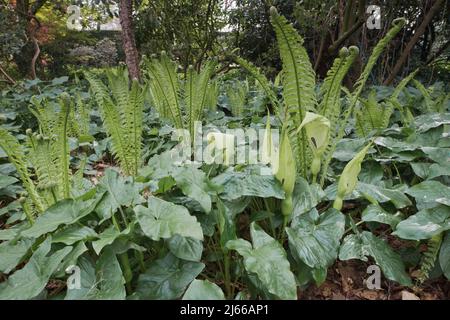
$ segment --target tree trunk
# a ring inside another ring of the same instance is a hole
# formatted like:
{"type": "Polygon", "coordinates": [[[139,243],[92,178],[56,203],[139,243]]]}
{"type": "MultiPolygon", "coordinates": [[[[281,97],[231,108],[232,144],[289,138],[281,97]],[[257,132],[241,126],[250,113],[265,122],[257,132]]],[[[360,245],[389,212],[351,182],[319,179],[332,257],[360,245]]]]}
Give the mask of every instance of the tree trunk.
{"type": "Polygon", "coordinates": [[[413,36],[408,43],[403,51],[401,55],[390,74],[388,78],[385,80],[384,85],[390,85],[394,80],[400,71],[402,66],[407,60],[411,51],[419,39],[424,33],[426,31],[427,27],[432,20],[435,15],[439,10],[444,1],[445,0],[436,0],[432,7],[425,16],[422,22],[416,30],[413,36]]]}
{"type": "Polygon", "coordinates": [[[119,0],[119,12],[120,22],[122,30],[122,39],[124,52],[129,73],[130,79],[135,79],[140,81],[141,78],[140,73],[139,60],[139,56],[137,51],[134,33],[133,29],[132,12],[132,0],[119,0]]]}

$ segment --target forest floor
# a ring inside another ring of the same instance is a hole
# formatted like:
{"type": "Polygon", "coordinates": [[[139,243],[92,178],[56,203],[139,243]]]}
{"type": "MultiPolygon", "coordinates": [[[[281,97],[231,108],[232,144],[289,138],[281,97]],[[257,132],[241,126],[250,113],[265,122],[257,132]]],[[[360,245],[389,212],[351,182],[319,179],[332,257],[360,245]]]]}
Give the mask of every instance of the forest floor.
{"type": "Polygon", "coordinates": [[[408,288],[391,281],[382,278],[381,285],[381,289],[377,290],[367,288],[365,280],[371,276],[367,272],[367,267],[372,263],[365,263],[356,261],[337,261],[332,267],[328,269],[328,275],[326,280],[320,287],[310,286],[303,291],[299,291],[299,299],[302,300],[420,300],[450,300],[450,282],[442,277],[432,280],[428,280],[419,288],[408,288]]]}

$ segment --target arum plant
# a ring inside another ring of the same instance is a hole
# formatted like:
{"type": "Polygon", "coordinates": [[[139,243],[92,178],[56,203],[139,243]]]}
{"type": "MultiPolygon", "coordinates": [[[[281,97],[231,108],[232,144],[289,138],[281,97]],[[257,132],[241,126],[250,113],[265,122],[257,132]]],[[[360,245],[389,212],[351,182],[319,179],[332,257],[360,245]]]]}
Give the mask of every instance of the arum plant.
{"type": "Polygon", "coordinates": [[[284,226],[286,225],[288,220],[291,215],[293,210],[293,206],[292,195],[294,190],[297,172],[295,158],[286,127],[282,128],[281,141],[279,152],[279,158],[278,169],[275,176],[280,182],[285,193],[285,199],[282,200],[281,207],[281,211],[283,215],[284,219],[284,226]]]}
{"type": "Polygon", "coordinates": [[[267,164],[271,166],[271,170],[274,175],[277,172],[279,167],[279,159],[278,146],[276,146],[273,138],[270,120],[270,115],[268,112],[267,118],[261,150],[261,160],[263,164],[267,164]]]}
{"type": "Polygon", "coordinates": [[[297,131],[305,130],[313,157],[310,168],[312,176],[312,182],[315,182],[318,174],[320,170],[321,162],[321,158],[327,147],[330,137],[330,121],[325,117],[311,112],[307,112],[305,117],[303,121],[297,131]]]}
{"type": "Polygon", "coordinates": [[[341,210],[343,205],[343,201],[344,197],[351,194],[355,188],[358,180],[358,176],[361,170],[361,165],[366,155],[372,144],[373,143],[369,143],[369,144],[356,154],[356,155],[345,167],[343,171],[339,180],[336,198],[333,205],[333,209],[341,210]]]}

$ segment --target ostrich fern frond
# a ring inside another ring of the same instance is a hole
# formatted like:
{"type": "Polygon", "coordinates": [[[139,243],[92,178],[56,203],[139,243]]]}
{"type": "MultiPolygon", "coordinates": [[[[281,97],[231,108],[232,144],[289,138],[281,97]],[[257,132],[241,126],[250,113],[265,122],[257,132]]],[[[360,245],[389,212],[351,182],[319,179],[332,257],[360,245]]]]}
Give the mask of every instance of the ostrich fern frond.
{"type": "Polygon", "coordinates": [[[417,279],[420,285],[421,284],[426,281],[429,277],[430,272],[431,272],[435,265],[442,242],[444,233],[439,233],[441,234],[436,235],[429,240],[427,244],[427,250],[423,254],[422,259],[420,265],[419,275],[417,279]]]}
{"type": "Polygon", "coordinates": [[[436,112],[436,110],[434,110],[434,102],[432,98],[428,89],[420,82],[414,79],[412,81],[417,89],[420,91],[424,99],[425,104],[426,108],[426,112],[430,113],[432,112],[436,112]]]}
{"type": "Polygon", "coordinates": [[[216,80],[212,80],[208,85],[206,101],[205,102],[206,106],[209,110],[216,111],[217,109],[218,100],[219,94],[219,88],[218,81],[216,80]]]}
{"type": "Polygon", "coordinates": [[[393,21],[393,26],[382,39],[378,42],[368,60],[360,76],[355,84],[355,88],[351,95],[349,105],[344,112],[339,124],[339,128],[335,138],[329,150],[325,153],[322,167],[321,180],[321,185],[323,185],[328,169],[330,163],[337,144],[343,137],[345,134],[345,129],[363,90],[364,87],[379,57],[389,43],[398,33],[402,29],[406,22],[405,18],[400,18],[393,21]]]}
{"type": "Polygon", "coordinates": [[[295,155],[296,155],[297,167],[301,175],[306,178],[309,165],[307,140],[304,130],[297,131],[304,118],[307,111],[315,111],[317,103],[315,93],[315,73],[313,69],[307,53],[303,45],[303,39],[291,24],[272,7],[270,10],[270,15],[271,23],[275,31],[283,67],[282,79],[285,110],[284,114],[295,155]]]}
{"type": "Polygon", "coordinates": [[[385,111],[382,124],[382,128],[386,128],[389,124],[390,118],[395,108],[399,110],[402,117],[403,124],[406,126],[409,125],[412,120],[412,116],[410,110],[405,108],[399,103],[398,98],[400,94],[406,86],[415,76],[418,73],[419,69],[417,69],[411,73],[406,77],[400,81],[389,98],[385,106],[387,110],[385,111]]]}
{"type": "Polygon", "coordinates": [[[7,155],[9,159],[9,161],[13,164],[17,171],[24,187],[32,201],[34,205],[39,212],[43,212],[45,208],[43,201],[41,197],[37,191],[35,186],[28,171],[26,157],[23,149],[18,140],[13,135],[9,133],[6,129],[0,128],[0,146],[7,155]]]}
{"type": "Polygon", "coordinates": [[[131,84],[130,90],[127,73],[122,69],[118,70],[112,70],[107,72],[109,88],[99,79],[90,73],[86,72],[85,77],[89,82],[97,103],[100,109],[105,128],[112,141],[112,152],[118,161],[125,174],[135,176],[141,164],[144,97],[143,90],[139,83],[135,79],[131,84]]]}
{"type": "Polygon", "coordinates": [[[188,129],[192,137],[194,134],[194,125],[196,121],[201,121],[203,112],[205,108],[208,97],[208,85],[216,64],[212,61],[208,61],[201,69],[199,73],[196,72],[192,66],[189,67],[186,76],[184,91],[184,96],[186,112],[185,111],[186,117],[184,123],[184,128],[188,129]]]}
{"type": "Polygon", "coordinates": [[[150,91],[150,95],[156,108],[161,116],[170,119],[176,128],[188,130],[193,135],[195,122],[202,119],[204,110],[208,104],[208,101],[213,101],[214,105],[217,100],[217,96],[211,96],[218,93],[217,89],[210,93],[211,78],[215,70],[216,65],[216,61],[207,61],[198,73],[191,65],[187,70],[185,80],[178,74],[175,62],[171,61],[165,52],[162,52],[160,60],[155,58],[146,62],[147,68],[148,84],[150,91]]]}
{"type": "Polygon", "coordinates": [[[171,61],[165,52],[162,52],[160,60],[153,59],[147,63],[147,70],[150,80],[150,88],[153,92],[153,97],[164,101],[160,104],[163,108],[167,108],[167,112],[164,112],[172,121],[177,128],[183,128],[183,122],[180,103],[180,88],[178,76],[176,71],[177,67],[175,63],[171,61]]]}
{"type": "Polygon", "coordinates": [[[248,92],[246,89],[247,88],[244,84],[239,81],[238,82],[234,82],[231,86],[227,88],[227,94],[231,108],[231,109],[233,116],[242,116],[243,114],[247,96],[248,92]]]}
{"type": "Polygon", "coordinates": [[[73,108],[71,98],[66,94],[59,96],[58,107],[46,101],[39,102],[33,100],[34,107],[30,108],[38,120],[40,136],[30,135],[28,139],[30,158],[38,178],[38,185],[40,189],[45,189],[52,188],[56,199],[70,198],[70,172],[69,165],[70,155],[68,137],[70,134],[74,135],[72,123],[76,121],[74,117],[73,108]]]}
{"type": "Polygon", "coordinates": [[[68,137],[69,121],[70,112],[71,106],[71,101],[69,95],[62,95],[60,99],[61,110],[58,116],[57,125],[55,129],[55,134],[54,153],[55,159],[57,163],[57,167],[60,171],[59,174],[61,178],[63,190],[63,197],[67,200],[70,196],[70,174],[69,170],[70,160],[70,153],[68,137]]]}
{"type": "Polygon", "coordinates": [[[282,113],[279,107],[279,102],[275,92],[272,87],[272,85],[266,77],[261,73],[259,69],[250,62],[240,57],[234,56],[233,55],[232,60],[238,64],[250,74],[250,76],[254,78],[259,84],[268,98],[273,107],[276,114],[279,115],[282,113]]]}
{"type": "Polygon", "coordinates": [[[376,91],[371,91],[367,99],[360,98],[360,102],[359,107],[355,108],[355,114],[356,124],[355,129],[358,136],[362,137],[366,137],[371,131],[385,128],[384,127],[384,119],[387,118],[389,119],[392,112],[389,108],[386,108],[380,105],[376,99],[376,91]],[[384,115],[389,113],[389,116],[384,115]]]}

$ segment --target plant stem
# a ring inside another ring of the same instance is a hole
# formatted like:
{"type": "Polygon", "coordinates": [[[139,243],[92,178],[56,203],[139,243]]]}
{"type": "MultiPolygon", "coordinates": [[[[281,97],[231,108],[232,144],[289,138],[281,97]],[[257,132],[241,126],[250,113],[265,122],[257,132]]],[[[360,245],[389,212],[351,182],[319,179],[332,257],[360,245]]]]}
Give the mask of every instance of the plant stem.
{"type": "Polygon", "coordinates": [[[227,298],[231,299],[232,298],[231,285],[230,264],[230,258],[228,250],[224,251],[224,281],[227,298]]]}
{"type": "MultiPolygon", "coordinates": [[[[126,287],[128,294],[132,294],[131,282],[133,275],[130,264],[127,252],[125,252],[121,254],[120,253],[119,258],[123,269],[123,273],[126,283],[126,287]]],[[[114,214],[112,214],[112,220],[114,225],[119,232],[121,231],[114,214]]]]}
{"type": "Polygon", "coordinates": [[[124,270],[123,269],[124,276],[126,283],[126,289],[128,294],[130,294],[132,293],[131,282],[133,276],[127,252],[120,254],[119,257],[121,264],[124,270]]]}
{"type": "Polygon", "coordinates": [[[289,217],[290,216],[284,216],[283,219],[283,223],[282,227],[280,231],[279,238],[280,243],[283,247],[283,244],[285,240],[285,232],[284,232],[287,226],[288,221],[289,217]]]}

